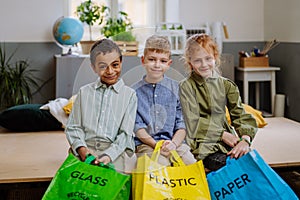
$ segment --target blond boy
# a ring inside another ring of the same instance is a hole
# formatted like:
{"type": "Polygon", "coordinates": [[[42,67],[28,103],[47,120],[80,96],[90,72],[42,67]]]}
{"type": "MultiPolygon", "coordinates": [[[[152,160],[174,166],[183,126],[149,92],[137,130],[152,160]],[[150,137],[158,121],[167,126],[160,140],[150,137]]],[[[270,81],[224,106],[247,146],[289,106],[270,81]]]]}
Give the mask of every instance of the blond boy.
{"type": "Polygon", "coordinates": [[[134,131],[136,135],[135,139],[137,156],[141,156],[145,153],[151,154],[158,140],[164,140],[159,158],[159,163],[167,166],[171,164],[169,160],[171,150],[176,150],[186,164],[190,164],[196,161],[190,151],[190,149],[184,142],[186,134],[185,125],[183,119],[178,92],[179,92],[178,82],[165,76],[165,72],[169,69],[172,62],[171,58],[170,43],[166,37],[154,35],[147,39],[145,46],[144,53],[141,59],[142,64],[146,71],[146,75],[138,82],[131,86],[135,89],[138,99],[138,105],[134,131]]]}

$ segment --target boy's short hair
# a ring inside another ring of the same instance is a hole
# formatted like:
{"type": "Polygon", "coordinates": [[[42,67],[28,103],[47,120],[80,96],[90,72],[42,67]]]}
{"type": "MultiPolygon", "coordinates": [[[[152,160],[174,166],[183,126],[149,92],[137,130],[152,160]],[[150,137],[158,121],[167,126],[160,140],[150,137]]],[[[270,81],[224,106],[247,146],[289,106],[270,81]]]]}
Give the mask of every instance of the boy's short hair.
{"type": "Polygon", "coordinates": [[[146,41],[144,51],[144,55],[146,55],[148,51],[152,51],[160,53],[165,53],[170,55],[171,57],[171,46],[170,42],[166,36],[152,35],[146,41]]]}
{"type": "Polygon", "coordinates": [[[95,42],[92,46],[90,52],[90,58],[91,64],[95,64],[96,57],[100,54],[102,53],[104,55],[107,53],[112,53],[110,52],[116,51],[119,55],[120,61],[122,61],[122,55],[121,51],[119,47],[116,43],[109,39],[105,38],[104,38],[95,42]]]}

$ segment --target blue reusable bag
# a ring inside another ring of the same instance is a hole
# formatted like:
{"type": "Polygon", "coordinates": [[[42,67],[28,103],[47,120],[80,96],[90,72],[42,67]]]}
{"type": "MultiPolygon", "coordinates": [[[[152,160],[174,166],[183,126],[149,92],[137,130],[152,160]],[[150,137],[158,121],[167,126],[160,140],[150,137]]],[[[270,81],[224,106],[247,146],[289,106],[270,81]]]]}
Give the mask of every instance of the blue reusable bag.
{"type": "Polygon", "coordinates": [[[274,200],[294,200],[299,199],[293,191],[287,184],[261,157],[256,150],[253,150],[248,153],[237,160],[228,158],[226,166],[214,172],[209,173],[207,176],[208,183],[212,199],[221,200],[257,200],[267,199],[274,200]]]}

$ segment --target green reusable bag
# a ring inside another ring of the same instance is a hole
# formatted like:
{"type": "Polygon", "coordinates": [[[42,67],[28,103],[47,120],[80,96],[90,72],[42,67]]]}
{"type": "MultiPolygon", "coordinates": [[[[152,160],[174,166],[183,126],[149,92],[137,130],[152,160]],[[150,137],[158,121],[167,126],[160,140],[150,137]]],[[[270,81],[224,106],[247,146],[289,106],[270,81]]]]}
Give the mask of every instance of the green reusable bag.
{"type": "Polygon", "coordinates": [[[62,200],[66,199],[71,200],[91,200],[95,199],[100,200],[128,200],[129,198],[131,186],[131,176],[123,174],[117,172],[109,165],[102,165],[98,166],[89,164],[94,160],[94,157],[87,157],[86,162],[83,162],[77,159],[73,154],[69,154],[69,155],[62,165],[58,170],[55,175],[45,193],[42,199],[45,200],[62,200]]]}

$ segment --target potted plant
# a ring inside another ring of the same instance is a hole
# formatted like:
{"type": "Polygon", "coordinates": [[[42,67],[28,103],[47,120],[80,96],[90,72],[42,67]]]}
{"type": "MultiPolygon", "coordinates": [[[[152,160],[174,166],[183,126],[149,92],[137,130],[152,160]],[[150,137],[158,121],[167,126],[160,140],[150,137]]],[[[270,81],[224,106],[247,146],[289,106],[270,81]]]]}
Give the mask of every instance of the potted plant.
{"type": "Polygon", "coordinates": [[[128,31],[132,29],[132,23],[128,16],[129,15],[125,12],[121,11],[120,10],[117,17],[111,16],[110,12],[110,8],[106,6],[104,6],[103,11],[104,9],[105,21],[103,28],[101,29],[101,33],[106,37],[108,38],[116,35],[120,33],[128,31]]]}
{"type": "Polygon", "coordinates": [[[105,10],[105,8],[106,7],[97,5],[96,3],[91,0],[87,0],[83,2],[76,8],[76,13],[79,18],[80,21],[87,24],[89,27],[89,36],[90,40],[88,41],[81,41],[82,48],[82,52],[85,54],[88,54],[90,49],[90,46],[94,43],[92,35],[92,26],[96,24],[100,25],[102,24],[105,10]]]}
{"type": "Polygon", "coordinates": [[[16,50],[11,54],[7,58],[6,53],[5,46],[1,44],[0,49],[0,106],[0,110],[16,105],[25,104],[30,102],[32,98],[32,89],[39,87],[37,82],[38,78],[34,75],[35,70],[29,68],[29,64],[27,60],[18,60],[13,63],[11,61],[16,52],[16,50]]]}
{"type": "Polygon", "coordinates": [[[105,14],[104,20],[104,24],[101,30],[101,32],[105,37],[113,39],[119,46],[121,49],[123,53],[123,55],[137,55],[138,45],[138,44],[135,37],[132,33],[132,29],[133,29],[132,23],[128,16],[127,12],[119,11],[117,18],[110,15],[110,8],[105,6],[104,6],[103,10],[105,14]]]}

